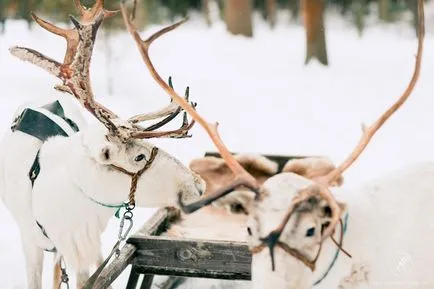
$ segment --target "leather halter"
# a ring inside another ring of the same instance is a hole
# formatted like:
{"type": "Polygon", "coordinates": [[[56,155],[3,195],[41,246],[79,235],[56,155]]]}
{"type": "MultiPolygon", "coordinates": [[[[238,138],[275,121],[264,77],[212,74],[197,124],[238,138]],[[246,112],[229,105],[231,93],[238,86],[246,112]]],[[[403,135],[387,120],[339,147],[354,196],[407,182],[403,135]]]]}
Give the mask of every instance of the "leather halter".
{"type": "MultiPolygon", "coordinates": [[[[278,240],[275,246],[280,248],[284,250],[285,252],[294,257],[300,261],[310,269],[313,271],[315,270],[316,262],[319,257],[322,245],[322,243],[321,242],[320,247],[316,256],[314,260],[310,260],[300,252],[297,250],[278,240]]],[[[262,243],[259,245],[254,247],[250,250],[252,254],[255,254],[261,252],[264,248],[268,247],[266,243],[262,243]]],[[[270,250],[274,250],[273,246],[270,250]]],[[[274,267],[274,261],[273,263],[273,269],[274,267]]]]}
{"type": "MultiPolygon", "coordinates": [[[[272,260],[272,267],[274,272],[274,247],[278,247],[284,250],[288,254],[299,260],[313,272],[316,267],[316,263],[320,255],[321,250],[323,242],[319,243],[319,248],[317,254],[313,260],[310,260],[304,255],[299,251],[289,246],[285,243],[278,240],[276,240],[273,242],[266,242],[264,239],[261,244],[250,249],[251,253],[256,254],[260,252],[267,247],[269,248],[272,260]]],[[[335,242],[332,236],[331,237],[335,243],[338,247],[338,253],[342,246],[344,228],[346,229],[346,223],[344,227],[344,225],[341,219],[340,224],[341,229],[340,232],[340,239],[339,243],[335,242]]],[[[349,253],[343,252],[347,254],[349,253]]]]}
{"type": "Polygon", "coordinates": [[[128,198],[128,202],[127,206],[131,207],[131,208],[135,207],[135,193],[137,189],[137,183],[139,178],[152,164],[156,157],[158,153],[158,148],[153,146],[150,157],[147,161],[144,167],[135,173],[130,172],[123,168],[119,167],[115,165],[109,165],[116,170],[125,174],[126,174],[131,177],[131,185],[129,194],[128,198]]]}

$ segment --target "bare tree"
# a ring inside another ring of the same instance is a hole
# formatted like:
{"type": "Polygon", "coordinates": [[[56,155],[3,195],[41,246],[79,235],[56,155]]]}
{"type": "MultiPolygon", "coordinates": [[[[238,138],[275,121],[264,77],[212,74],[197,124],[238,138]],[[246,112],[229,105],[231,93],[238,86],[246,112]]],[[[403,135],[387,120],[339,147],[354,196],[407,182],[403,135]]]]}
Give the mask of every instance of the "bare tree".
{"type": "Polygon", "coordinates": [[[389,0],[380,0],[378,1],[379,9],[379,17],[381,20],[388,21],[390,20],[389,14],[390,2],[389,0]]]}
{"type": "Polygon", "coordinates": [[[324,65],[328,65],[328,59],[327,54],[325,32],[324,20],[324,16],[325,0],[301,0],[301,12],[303,17],[303,21],[306,33],[306,54],[305,65],[313,58],[317,58],[319,62],[324,65]]]}
{"type": "Polygon", "coordinates": [[[288,3],[289,11],[290,9],[291,20],[294,20],[298,18],[299,16],[300,5],[298,0],[289,0],[288,3]]]}
{"type": "Polygon", "coordinates": [[[276,15],[277,5],[276,0],[266,0],[266,14],[267,20],[268,22],[272,29],[275,26],[276,22],[276,15]]]}
{"type": "Polygon", "coordinates": [[[226,24],[228,31],[235,35],[238,34],[244,35],[249,37],[253,37],[252,16],[252,0],[225,0],[224,11],[224,16],[226,24]]]}

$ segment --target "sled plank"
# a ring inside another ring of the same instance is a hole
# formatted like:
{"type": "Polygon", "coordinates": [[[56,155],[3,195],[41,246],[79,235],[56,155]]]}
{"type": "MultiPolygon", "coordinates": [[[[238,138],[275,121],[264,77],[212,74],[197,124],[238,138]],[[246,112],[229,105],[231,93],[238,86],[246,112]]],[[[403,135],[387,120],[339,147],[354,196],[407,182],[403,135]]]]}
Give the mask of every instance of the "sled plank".
{"type": "Polygon", "coordinates": [[[167,275],[172,275],[190,277],[245,280],[250,280],[251,255],[246,244],[241,242],[200,240],[150,236],[146,238],[138,238],[132,237],[127,241],[137,248],[136,255],[132,263],[135,271],[144,274],[167,275]]]}
{"type": "MultiPolygon", "coordinates": [[[[306,156],[296,155],[287,156],[277,155],[270,155],[264,154],[261,156],[263,156],[277,163],[278,165],[278,171],[280,172],[288,161],[292,159],[295,159],[306,158],[306,156]]],[[[220,158],[220,154],[217,152],[206,152],[205,154],[206,158],[207,156],[218,157],[220,158]]],[[[239,153],[233,153],[235,155],[239,153]]],[[[311,157],[313,156],[308,156],[311,157]]]]}

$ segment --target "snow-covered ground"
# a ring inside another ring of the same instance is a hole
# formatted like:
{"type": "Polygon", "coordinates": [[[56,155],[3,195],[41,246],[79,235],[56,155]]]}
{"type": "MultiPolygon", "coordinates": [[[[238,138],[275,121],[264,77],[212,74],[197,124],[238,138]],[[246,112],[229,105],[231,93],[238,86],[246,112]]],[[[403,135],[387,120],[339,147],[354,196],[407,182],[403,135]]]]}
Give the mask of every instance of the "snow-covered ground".
{"type": "MultiPolygon", "coordinates": [[[[193,100],[198,102],[198,110],[209,120],[219,120],[221,136],[232,151],[243,152],[306,155],[327,155],[338,163],[352,150],[361,133],[360,122],[370,123],[394,101],[406,87],[413,70],[416,41],[413,31],[405,25],[371,25],[359,39],[354,28],[343,20],[327,17],[326,27],[330,67],[322,67],[315,61],[304,67],[304,32],[302,27],[281,22],[273,31],[260,21],[255,21],[255,37],[251,39],[227,35],[223,23],[216,23],[211,29],[205,26],[202,19],[194,17],[188,23],[157,41],[151,49],[151,56],[162,77],[173,76],[175,88],[180,92],[189,84],[193,100]]],[[[424,160],[434,160],[434,80],[434,56],[431,52],[434,46],[432,9],[427,9],[427,32],[421,77],[413,94],[406,105],[379,132],[358,162],[345,174],[348,188],[411,163],[424,160]]],[[[151,78],[145,67],[131,38],[125,33],[112,34],[108,39],[101,30],[92,62],[92,82],[97,99],[118,113],[126,117],[166,105],[169,99],[151,78]]],[[[9,54],[8,47],[15,45],[29,46],[59,60],[63,57],[64,41],[38,28],[28,31],[25,22],[9,21],[5,35],[0,35],[0,134],[8,130],[14,110],[21,102],[51,95],[55,93],[52,88],[58,81],[40,69],[16,59],[9,54]]],[[[25,288],[25,266],[17,227],[6,208],[0,203],[0,285],[2,289],[25,288]]],[[[186,163],[214,147],[202,129],[198,125],[192,130],[193,138],[185,140],[159,140],[154,142],[186,163]]],[[[113,218],[103,238],[104,250],[108,252],[116,238],[118,221],[113,218]]],[[[155,209],[137,210],[134,229],[138,228],[155,209]]],[[[51,287],[51,258],[46,258],[43,283],[51,287]]],[[[125,274],[113,284],[115,288],[122,288],[127,278],[125,274]]],[[[149,27],[142,35],[148,35],[160,27],[149,27]]],[[[88,121],[94,121],[87,113],[88,121]]]]}

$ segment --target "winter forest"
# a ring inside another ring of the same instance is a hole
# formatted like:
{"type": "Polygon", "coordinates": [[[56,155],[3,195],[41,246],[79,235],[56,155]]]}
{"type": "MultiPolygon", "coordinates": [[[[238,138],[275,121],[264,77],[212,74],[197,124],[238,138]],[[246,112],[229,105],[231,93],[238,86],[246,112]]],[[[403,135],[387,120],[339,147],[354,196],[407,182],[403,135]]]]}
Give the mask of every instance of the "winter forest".
{"type": "MultiPolygon", "coordinates": [[[[403,22],[413,26],[417,34],[417,9],[416,2],[412,0],[345,0],[341,1],[331,0],[327,1],[321,0],[287,0],[239,0],[235,1],[209,0],[186,1],[182,0],[140,0],[137,19],[139,27],[143,28],[147,25],[158,24],[173,20],[177,17],[185,17],[192,14],[199,15],[206,26],[212,26],[214,21],[224,21],[228,32],[235,35],[243,35],[247,37],[254,37],[255,24],[254,15],[257,14],[272,29],[276,24],[283,25],[304,25],[306,32],[306,63],[314,56],[324,65],[328,65],[327,48],[324,20],[326,11],[332,11],[354,28],[358,35],[362,35],[363,31],[367,25],[374,23],[392,23],[403,22]]],[[[40,13],[60,22],[64,21],[73,9],[73,2],[66,0],[59,1],[41,0],[3,0],[0,4],[0,20],[2,32],[6,28],[5,23],[7,19],[20,19],[27,22],[29,29],[34,25],[30,12],[40,13]]],[[[118,19],[114,19],[105,24],[108,30],[118,30],[122,24],[118,19]]],[[[107,1],[107,7],[114,7],[116,0],[107,1]]],[[[94,1],[82,1],[86,5],[90,5],[94,1]]]]}
{"type": "MultiPolygon", "coordinates": [[[[134,198],[134,216],[130,236],[139,230],[163,206],[181,207],[195,197],[203,199],[218,186],[205,178],[207,189],[188,168],[196,160],[221,149],[200,122],[191,123],[195,111],[209,123],[218,122],[218,136],[230,152],[248,154],[246,167],[258,165],[267,177],[278,175],[286,167],[265,161],[258,164],[258,155],[319,160],[319,168],[309,163],[299,171],[288,171],[296,180],[288,179],[265,186],[260,181],[241,185],[259,195],[267,187],[266,197],[277,197],[265,205],[241,190],[232,198],[222,199],[191,214],[183,212],[176,226],[163,237],[172,237],[244,242],[257,237],[263,246],[249,243],[244,249],[252,254],[259,246],[262,261],[252,257],[252,280],[216,280],[208,278],[170,278],[156,274],[151,289],[332,289],[336,288],[403,289],[434,289],[434,275],[429,271],[434,257],[433,193],[434,155],[434,0],[128,0],[124,6],[135,26],[128,26],[128,15],[119,12],[109,16],[76,7],[78,2],[88,8],[101,0],[0,0],[0,136],[0,266],[0,289],[29,289],[56,288],[62,272],[56,255],[26,246],[55,243],[58,250],[64,252],[71,288],[81,288],[82,283],[110,253],[119,236],[120,220],[134,198]],[[56,137],[44,143],[10,138],[24,108],[29,103],[43,104],[58,98],[73,102],[75,109],[64,109],[71,143],[56,143],[56,137]],[[375,133],[356,161],[345,170],[341,179],[307,177],[309,170],[321,171],[323,165],[334,173],[369,132],[369,127],[396,101],[409,91],[409,98],[375,133]],[[296,225],[279,239],[298,248],[301,253],[280,255],[285,249],[276,249],[276,271],[272,271],[264,237],[286,217],[288,208],[296,212],[297,220],[286,220],[285,226],[296,225]],[[333,197],[321,190],[314,198],[294,203],[302,189],[297,187],[311,182],[330,189],[333,197]],[[186,17],[187,21],[156,40],[147,48],[144,39],[186,17]],[[253,212],[266,231],[251,235],[245,224],[253,212]],[[179,94],[192,111],[183,118],[184,107],[173,109],[178,103],[168,91],[179,94]],[[161,127],[152,113],[171,109],[161,127]],[[83,126],[83,139],[75,138],[73,125],[83,126]],[[37,157],[40,163],[37,180],[31,178],[37,157]],[[164,86],[149,66],[150,59],[162,80],[171,83],[164,86]],[[87,128],[99,125],[110,133],[106,135],[87,128]],[[314,259],[319,245],[316,272],[307,259],[314,259]],[[92,265],[83,272],[75,269],[85,261],[92,265]],[[86,25],[74,22],[69,15],[85,21],[86,25]],[[420,18],[420,3],[424,3],[424,17],[420,18]],[[92,48],[91,58],[82,51],[92,48]],[[78,111],[83,116],[68,119],[78,111]],[[343,243],[339,243],[338,231],[342,233],[343,243]],[[321,208],[324,200],[333,204],[321,208]],[[286,277],[272,279],[279,272],[286,277]],[[325,239],[323,232],[336,237],[325,239]]],[[[225,185],[229,182],[226,174],[237,170],[208,163],[211,173],[225,185]]],[[[133,266],[128,266],[112,284],[113,289],[126,288],[133,266]]],[[[233,260],[251,258],[231,253],[226,247],[217,254],[228,254],[222,270],[232,270],[233,260]]],[[[215,260],[205,254],[204,260],[194,247],[191,264],[199,268],[215,260]]],[[[153,253],[179,258],[176,251],[141,251],[137,253],[157,258],[153,253]]],[[[104,0],[107,11],[120,9],[121,0],[104,0]]]]}

